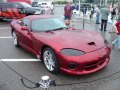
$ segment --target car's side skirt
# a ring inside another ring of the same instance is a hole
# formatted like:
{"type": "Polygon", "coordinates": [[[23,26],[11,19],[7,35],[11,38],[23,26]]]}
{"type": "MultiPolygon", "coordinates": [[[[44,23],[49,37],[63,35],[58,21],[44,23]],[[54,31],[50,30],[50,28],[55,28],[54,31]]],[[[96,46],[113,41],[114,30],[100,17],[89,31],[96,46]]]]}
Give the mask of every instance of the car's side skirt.
{"type": "Polygon", "coordinates": [[[24,44],[20,42],[19,41],[19,45],[23,48],[36,56],[40,55],[38,54],[40,53],[36,53],[35,51],[24,44]]]}

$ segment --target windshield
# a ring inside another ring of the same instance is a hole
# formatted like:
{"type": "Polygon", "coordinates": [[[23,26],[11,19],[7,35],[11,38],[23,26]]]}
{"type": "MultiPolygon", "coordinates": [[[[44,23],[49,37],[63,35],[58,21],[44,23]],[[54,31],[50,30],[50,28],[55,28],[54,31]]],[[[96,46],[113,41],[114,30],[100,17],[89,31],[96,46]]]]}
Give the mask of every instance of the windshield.
{"type": "Polygon", "coordinates": [[[20,2],[20,5],[21,3],[23,7],[27,8],[28,7],[32,7],[32,6],[24,2],[20,2]]]}
{"type": "Polygon", "coordinates": [[[67,27],[60,19],[56,18],[43,18],[41,19],[33,20],[32,22],[31,29],[32,27],[32,31],[48,31],[59,30],[64,28],[68,28],[67,27]]]}

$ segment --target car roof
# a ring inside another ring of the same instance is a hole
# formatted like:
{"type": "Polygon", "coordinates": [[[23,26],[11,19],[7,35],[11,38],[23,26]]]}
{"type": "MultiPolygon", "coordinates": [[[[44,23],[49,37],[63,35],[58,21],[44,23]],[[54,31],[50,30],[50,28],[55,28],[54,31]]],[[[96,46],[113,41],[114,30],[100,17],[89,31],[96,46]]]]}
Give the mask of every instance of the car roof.
{"type": "Polygon", "coordinates": [[[16,3],[20,3],[18,2],[0,2],[0,4],[9,4],[16,3]]]}
{"type": "Polygon", "coordinates": [[[51,15],[31,15],[24,18],[29,18],[30,20],[34,20],[42,18],[55,18],[55,16],[51,15]]]}

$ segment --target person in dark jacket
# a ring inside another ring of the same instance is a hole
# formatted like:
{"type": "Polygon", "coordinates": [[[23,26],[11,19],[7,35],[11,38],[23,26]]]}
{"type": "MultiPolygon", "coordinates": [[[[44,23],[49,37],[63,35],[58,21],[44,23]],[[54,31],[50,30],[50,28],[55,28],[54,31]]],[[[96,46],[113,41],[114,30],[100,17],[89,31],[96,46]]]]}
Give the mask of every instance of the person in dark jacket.
{"type": "Polygon", "coordinates": [[[72,12],[72,7],[68,1],[64,8],[64,14],[65,20],[71,20],[72,12]]]}
{"type": "Polygon", "coordinates": [[[110,12],[109,4],[106,4],[106,7],[102,8],[101,9],[101,29],[99,30],[103,31],[107,31],[106,28],[107,26],[108,16],[110,12]]]}

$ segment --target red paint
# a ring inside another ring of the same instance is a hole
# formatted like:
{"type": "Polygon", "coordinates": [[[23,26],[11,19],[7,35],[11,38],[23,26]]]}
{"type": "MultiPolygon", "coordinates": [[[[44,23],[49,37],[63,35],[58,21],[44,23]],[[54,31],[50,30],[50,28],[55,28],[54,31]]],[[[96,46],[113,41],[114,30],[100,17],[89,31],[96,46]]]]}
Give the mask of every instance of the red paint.
{"type": "MultiPolygon", "coordinates": [[[[105,67],[108,63],[110,59],[110,48],[105,44],[103,39],[100,35],[89,31],[81,30],[71,30],[63,29],[65,30],[51,31],[54,33],[42,32],[29,32],[21,30],[21,25],[16,22],[17,20],[16,21],[12,21],[11,26],[15,31],[17,34],[18,40],[20,45],[27,50],[37,56],[37,55],[41,55],[42,51],[41,50],[44,45],[46,45],[52,48],[54,51],[57,58],[57,60],[60,66],[60,71],[64,73],[71,74],[75,75],[88,74],[95,72],[105,67]],[[65,48],[72,48],[78,50],[84,51],[85,53],[84,55],[78,56],[67,56],[62,54],[61,51],[61,50],[65,48]],[[68,64],[72,62],[77,63],[77,67],[74,69],[70,69],[68,68],[68,64]],[[92,42],[94,41],[95,43],[96,44],[91,46],[86,43],[92,42]]],[[[45,18],[51,18],[55,16],[47,16],[34,15],[30,15],[32,16],[27,16],[31,21],[36,19],[45,18]]]]}
{"type": "Polygon", "coordinates": [[[25,14],[20,14],[22,18],[26,16],[25,14]]]}
{"type": "Polygon", "coordinates": [[[11,18],[10,14],[7,12],[2,11],[2,16],[3,16],[7,18],[11,18]]]}
{"type": "Polygon", "coordinates": [[[25,2],[31,5],[32,4],[31,0],[7,0],[7,2],[25,2]]]}
{"type": "Polygon", "coordinates": [[[14,13],[12,9],[13,8],[7,8],[8,12],[11,17],[11,18],[16,19],[17,18],[14,13]]]}
{"type": "Polygon", "coordinates": [[[114,25],[118,28],[117,29],[118,33],[116,34],[120,35],[120,21],[116,21],[118,22],[114,25]]]}
{"type": "Polygon", "coordinates": [[[23,17],[19,14],[19,13],[17,8],[13,8],[13,12],[15,13],[16,17],[20,19],[21,18],[23,17]]]}

